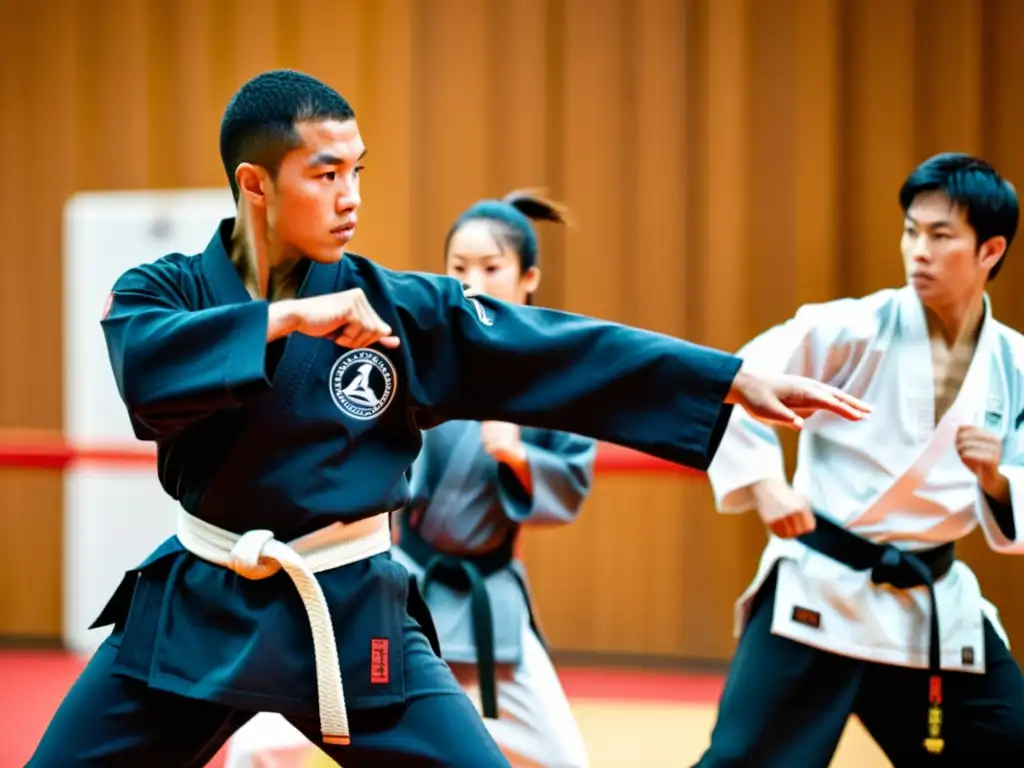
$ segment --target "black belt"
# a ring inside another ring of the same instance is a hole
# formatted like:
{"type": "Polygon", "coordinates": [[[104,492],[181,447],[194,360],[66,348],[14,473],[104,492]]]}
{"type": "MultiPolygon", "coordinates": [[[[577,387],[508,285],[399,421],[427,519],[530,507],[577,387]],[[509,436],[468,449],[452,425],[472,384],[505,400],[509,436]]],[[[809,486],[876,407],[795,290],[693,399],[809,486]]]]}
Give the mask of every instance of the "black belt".
{"type": "Polygon", "coordinates": [[[457,555],[440,553],[410,525],[407,513],[403,511],[399,516],[400,534],[399,547],[414,561],[424,569],[421,588],[425,601],[430,583],[436,581],[453,589],[469,592],[473,634],[477,652],[477,667],[484,718],[498,718],[495,660],[495,645],[491,601],[483,579],[509,567],[514,557],[515,532],[493,551],[478,555],[457,555]]]}
{"type": "Polygon", "coordinates": [[[934,754],[941,753],[945,743],[941,736],[942,711],[941,648],[934,583],[948,572],[955,561],[955,549],[952,543],[916,553],[905,552],[892,546],[874,543],[846,529],[815,513],[816,527],[814,531],[798,538],[801,542],[818,552],[857,571],[871,570],[872,582],[904,589],[925,586],[928,590],[931,606],[929,656],[929,699],[928,736],[924,741],[925,749],[934,754]]]}

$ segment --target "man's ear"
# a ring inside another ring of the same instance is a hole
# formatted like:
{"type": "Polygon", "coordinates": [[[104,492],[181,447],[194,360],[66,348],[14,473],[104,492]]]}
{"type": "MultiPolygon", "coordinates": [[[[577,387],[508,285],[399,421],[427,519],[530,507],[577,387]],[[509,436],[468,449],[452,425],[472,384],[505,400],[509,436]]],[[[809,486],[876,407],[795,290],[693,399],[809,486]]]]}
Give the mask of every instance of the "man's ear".
{"type": "Polygon", "coordinates": [[[246,198],[253,207],[266,207],[267,184],[269,180],[269,176],[263,168],[250,163],[240,163],[236,169],[235,174],[235,181],[238,186],[240,197],[246,198]]]}

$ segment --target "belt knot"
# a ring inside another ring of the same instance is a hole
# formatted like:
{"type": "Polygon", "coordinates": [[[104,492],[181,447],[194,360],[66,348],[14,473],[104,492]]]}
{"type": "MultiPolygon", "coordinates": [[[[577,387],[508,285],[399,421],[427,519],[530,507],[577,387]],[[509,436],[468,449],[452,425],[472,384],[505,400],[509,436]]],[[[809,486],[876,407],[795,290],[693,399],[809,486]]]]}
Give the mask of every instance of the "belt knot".
{"type": "Polygon", "coordinates": [[[258,529],[249,531],[241,535],[230,551],[229,558],[229,569],[246,579],[255,580],[267,578],[277,573],[281,568],[280,562],[269,557],[264,557],[264,551],[270,543],[277,543],[271,530],[258,529]]]}

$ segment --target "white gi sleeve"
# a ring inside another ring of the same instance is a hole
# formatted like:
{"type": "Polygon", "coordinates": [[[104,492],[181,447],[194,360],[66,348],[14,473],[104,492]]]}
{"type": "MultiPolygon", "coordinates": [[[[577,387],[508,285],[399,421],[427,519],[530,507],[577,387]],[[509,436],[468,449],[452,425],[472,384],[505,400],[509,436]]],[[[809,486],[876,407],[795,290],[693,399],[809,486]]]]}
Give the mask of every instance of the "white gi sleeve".
{"type": "MultiPolygon", "coordinates": [[[[827,373],[841,367],[847,351],[834,348],[833,343],[858,301],[854,299],[843,299],[826,303],[805,305],[791,319],[764,332],[746,344],[737,354],[749,364],[751,369],[760,372],[800,375],[826,381],[831,377],[827,373]]],[[[718,451],[707,471],[718,511],[722,513],[741,513],[755,507],[751,486],[760,481],[770,479],[786,480],[783,452],[775,430],[751,417],[745,410],[738,408],[733,411],[718,451]]]]}

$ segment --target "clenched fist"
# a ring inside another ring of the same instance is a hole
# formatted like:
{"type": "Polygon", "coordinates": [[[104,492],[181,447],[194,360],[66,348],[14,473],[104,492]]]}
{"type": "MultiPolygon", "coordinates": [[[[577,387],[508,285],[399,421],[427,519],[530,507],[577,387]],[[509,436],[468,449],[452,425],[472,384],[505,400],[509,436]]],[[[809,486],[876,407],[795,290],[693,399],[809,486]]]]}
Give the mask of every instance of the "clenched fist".
{"type": "Polygon", "coordinates": [[[982,490],[991,497],[1004,502],[1009,499],[1008,483],[999,470],[1002,451],[1002,442],[999,436],[980,427],[965,425],[959,427],[956,436],[956,451],[965,466],[974,473],[982,490]]]}
{"type": "Polygon", "coordinates": [[[392,348],[399,346],[400,339],[393,335],[390,326],[382,320],[370,304],[362,289],[356,288],[345,291],[302,299],[285,300],[271,304],[269,312],[268,342],[295,332],[314,337],[330,339],[340,346],[350,348],[366,347],[378,342],[385,347],[392,348]]]}
{"type": "Polygon", "coordinates": [[[816,522],[809,501],[794,491],[785,481],[772,479],[759,482],[752,488],[758,513],[772,534],[781,538],[795,538],[815,530],[816,522]]]}
{"type": "Polygon", "coordinates": [[[481,423],[481,434],[484,450],[498,462],[509,464],[521,463],[525,458],[525,450],[520,439],[520,430],[517,425],[498,421],[486,421],[481,423]]]}

